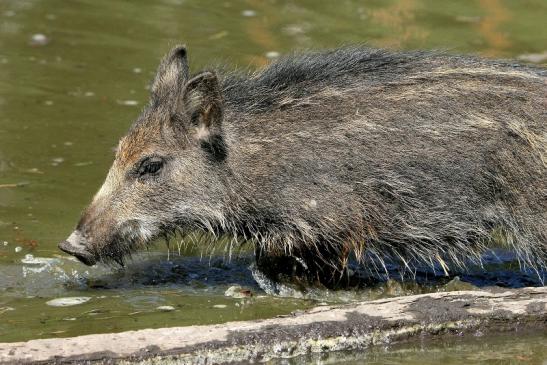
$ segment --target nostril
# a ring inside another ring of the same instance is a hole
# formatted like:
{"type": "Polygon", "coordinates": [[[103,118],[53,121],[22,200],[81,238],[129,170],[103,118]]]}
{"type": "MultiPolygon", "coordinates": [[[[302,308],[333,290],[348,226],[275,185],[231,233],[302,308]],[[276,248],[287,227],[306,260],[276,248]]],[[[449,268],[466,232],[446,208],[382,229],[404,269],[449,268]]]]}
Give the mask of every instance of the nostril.
{"type": "Polygon", "coordinates": [[[58,243],[59,250],[60,249],[64,252],[76,257],[80,261],[85,264],[90,266],[95,264],[96,262],[94,255],[87,250],[85,246],[81,245],[76,246],[68,240],[58,243]]]}
{"type": "Polygon", "coordinates": [[[59,243],[58,247],[63,251],[69,254],[73,254],[81,252],[85,250],[85,247],[78,245],[77,247],[67,240],[60,243],[59,243]]]}
{"type": "Polygon", "coordinates": [[[66,241],[63,241],[58,244],[58,248],[65,252],[65,253],[72,254],[76,251],[76,248],[71,245],[70,242],[66,241]]]}

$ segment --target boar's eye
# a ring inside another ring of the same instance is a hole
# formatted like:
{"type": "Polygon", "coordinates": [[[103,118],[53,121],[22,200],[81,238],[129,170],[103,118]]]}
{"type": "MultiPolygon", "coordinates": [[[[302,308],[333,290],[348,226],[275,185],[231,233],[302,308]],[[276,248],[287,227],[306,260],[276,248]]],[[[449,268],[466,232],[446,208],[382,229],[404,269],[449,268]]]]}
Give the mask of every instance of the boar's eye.
{"type": "Polygon", "coordinates": [[[141,161],[137,171],[138,177],[143,177],[147,175],[157,175],[163,166],[164,164],[164,160],[158,157],[147,157],[141,161]]]}

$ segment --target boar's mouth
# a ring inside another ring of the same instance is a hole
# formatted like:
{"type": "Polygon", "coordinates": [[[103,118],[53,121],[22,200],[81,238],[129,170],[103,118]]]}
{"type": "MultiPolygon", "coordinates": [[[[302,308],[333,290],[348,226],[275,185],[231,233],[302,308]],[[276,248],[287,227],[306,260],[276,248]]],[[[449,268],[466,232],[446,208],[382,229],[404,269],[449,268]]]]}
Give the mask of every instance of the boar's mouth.
{"type": "Polygon", "coordinates": [[[143,224],[138,220],[129,220],[120,225],[114,232],[110,232],[106,235],[100,235],[100,239],[95,238],[96,242],[92,242],[88,236],[82,232],[80,227],[73,231],[66,240],[58,244],[58,248],[64,252],[75,257],[85,265],[92,266],[99,262],[107,264],[115,262],[123,268],[125,265],[125,258],[132,255],[132,253],[139,249],[148,247],[148,244],[155,241],[159,238],[164,238],[168,241],[170,236],[176,233],[178,226],[167,226],[163,225],[155,232],[142,228],[143,224]]]}
{"type": "Polygon", "coordinates": [[[145,235],[141,232],[149,233],[141,228],[141,223],[137,220],[131,220],[126,222],[112,232],[111,230],[106,234],[93,227],[98,232],[92,240],[88,234],[82,233],[91,227],[83,228],[81,222],[78,228],[72,232],[66,240],[58,244],[58,248],[64,252],[75,257],[84,264],[90,266],[94,265],[99,261],[104,263],[115,262],[124,267],[124,257],[129,255],[138,248],[144,246],[156,237],[149,234],[145,235]]]}
{"type": "Polygon", "coordinates": [[[97,260],[95,258],[93,254],[82,248],[77,247],[73,245],[68,241],[62,241],[58,246],[62,251],[71,255],[75,257],[80,261],[86,265],[91,266],[95,264],[97,260]]]}

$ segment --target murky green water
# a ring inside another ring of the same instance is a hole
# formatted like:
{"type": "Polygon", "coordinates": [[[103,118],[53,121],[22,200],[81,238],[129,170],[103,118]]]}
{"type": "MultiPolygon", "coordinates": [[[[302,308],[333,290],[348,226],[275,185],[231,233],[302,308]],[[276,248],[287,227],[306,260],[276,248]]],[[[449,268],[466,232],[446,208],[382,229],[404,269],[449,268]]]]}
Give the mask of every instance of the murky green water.
{"type": "Polygon", "coordinates": [[[410,365],[421,365],[456,364],[507,365],[525,364],[532,365],[544,365],[547,360],[547,334],[513,334],[490,335],[487,339],[483,337],[438,339],[434,340],[429,339],[419,344],[411,344],[389,345],[382,347],[376,347],[357,352],[335,352],[327,354],[318,354],[289,359],[269,361],[267,365],[302,365],[306,364],[337,365],[341,364],[350,365],[397,365],[401,364],[410,365]]]}
{"type": "MultiPolygon", "coordinates": [[[[385,286],[363,293],[317,293],[299,298],[281,298],[265,295],[250,276],[248,257],[227,261],[192,251],[168,253],[165,247],[141,255],[124,273],[108,267],[85,267],[57,250],[56,244],[72,230],[80,213],[102,181],[113,157],[112,149],[147,100],[147,86],[160,58],[172,45],[182,42],[188,44],[191,66],[196,70],[208,64],[223,63],[253,68],[264,64],[271,58],[295,48],[321,48],[359,42],[394,48],[440,48],[462,53],[475,52],[488,57],[517,57],[525,61],[547,64],[547,2],[543,0],[510,1],[494,0],[460,1],[409,0],[393,1],[239,1],[167,0],[158,1],[64,0],[1,0],[0,5],[0,342],[91,333],[269,317],[314,305],[323,300],[341,301],[439,289],[411,286],[385,286]],[[85,303],[69,307],[54,307],[45,303],[57,297],[89,297],[85,303]],[[224,297],[225,290],[234,284],[252,289],[253,298],[236,299],[224,297]],[[160,306],[172,306],[170,311],[159,311],[160,306]]],[[[532,279],[516,280],[524,286],[532,279]]],[[[450,289],[442,282],[441,290],[450,289]]]]}

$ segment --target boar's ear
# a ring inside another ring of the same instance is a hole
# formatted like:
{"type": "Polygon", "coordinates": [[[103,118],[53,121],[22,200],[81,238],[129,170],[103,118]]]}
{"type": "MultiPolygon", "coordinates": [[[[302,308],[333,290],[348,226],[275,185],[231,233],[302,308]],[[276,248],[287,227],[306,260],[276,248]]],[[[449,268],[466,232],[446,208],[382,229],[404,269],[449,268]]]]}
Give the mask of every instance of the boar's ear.
{"type": "Polygon", "coordinates": [[[176,46],[165,56],[160,65],[151,86],[152,100],[155,102],[164,101],[170,103],[176,102],[176,100],[187,81],[189,76],[189,71],[186,48],[185,46],[176,46]]]}
{"type": "Polygon", "coordinates": [[[177,107],[177,113],[181,118],[177,122],[185,124],[174,127],[182,128],[188,135],[198,142],[212,160],[219,162],[223,161],[226,157],[227,153],[222,134],[223,103],[219,80],[213,72],[206,71],[199,74],[188,81],[183,91],[177,107]]]}
{"type": "Polygon", "coordinates": [[[184,114],[184,118],[189,124],[186,129],[195,131],[195,137],[199,139],[207,139],[216,135],[220,135],[220,131],[222,119],[222,97],[218,78],[214,73],[207,71],[199,74],[189,80],[182,93],[182,99],[178,107],[178,113],[184,114]]]}

